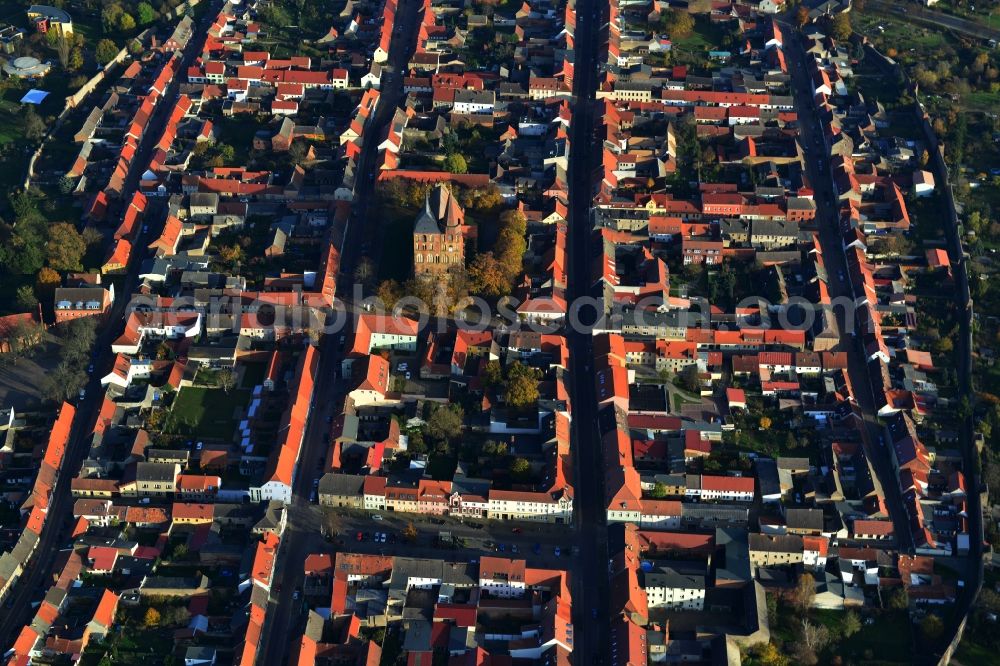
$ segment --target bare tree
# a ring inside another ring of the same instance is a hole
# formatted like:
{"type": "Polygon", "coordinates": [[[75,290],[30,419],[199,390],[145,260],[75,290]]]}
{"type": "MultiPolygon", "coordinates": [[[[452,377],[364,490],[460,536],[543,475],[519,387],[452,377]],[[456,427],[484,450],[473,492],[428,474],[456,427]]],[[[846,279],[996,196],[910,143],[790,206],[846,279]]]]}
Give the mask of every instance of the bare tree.
{"type": "Polygon", "coordinates": [[[343,528],[343,526],[340,514],[331,509],[324,509],[323,514],[323,526],[328,537],[333,538],[340,534],[343,528]]]}
{"type": "Polygon", "coordinates": [[[64,361],[53,370],[48,373],[42,385],[42,391],[46,398],[55,402],[59,402],[73,398],[86,382],[86,375],[82,370],[64,361]]]}
{"type": "Polygon", "coordinates": [[[12,354],[16,357],[28,356],[41,342],[43,338],[44,327],[32,320],[18,320],[11,328],[9,332],[9,342],[12,354]]]}
{"type": "Polygon", "coordinates": [[[227,394],[234,388],[236,381],[235,373],[232,370],[224,369],[219,371],[216,377],[219,388],[220,386],[227,394]]]}
{"type": "Polygon", "coordinates": [[[814,624],[804,617],[801,622],[801,629],[799,640],[793,647],[793,658],[795,663],[805,666],[813,666],[818,663],[818,655],[830,642],[829,630],[823,625],[814,624]]]}
{"type": "Polygon", "coordinates": [[[792,593],[792,600],[794,605],[800,610],[804,611],[810,609],[815,598],[816,590],[815,580],[811,574],[807,573],[803,573],[799,577],[795,588],[792,593]]]}
{"type": "Polygon", "coordinates": [[[375,266],[369,257],[362,257],[355,268],[354,277],[357,282],[367,287],[371,286],[375,278],[375,266]]]}
{"type": "Polygon", "coordinates": [[[828,643],[830,638],[828,629],[824,625],[818,624],[814,624],[807,619],[802,619],[802,632],[801,639],[804,644],[817,652],[823,649],[828,643]]]}
{"type": "Polygon", "coordinates": [[[59,37],[57,39],[55,46],[59,59],[61,65],[64,69],[68,67],[71,48],[71,45],[64,35],[60,33],[59,37]]]}

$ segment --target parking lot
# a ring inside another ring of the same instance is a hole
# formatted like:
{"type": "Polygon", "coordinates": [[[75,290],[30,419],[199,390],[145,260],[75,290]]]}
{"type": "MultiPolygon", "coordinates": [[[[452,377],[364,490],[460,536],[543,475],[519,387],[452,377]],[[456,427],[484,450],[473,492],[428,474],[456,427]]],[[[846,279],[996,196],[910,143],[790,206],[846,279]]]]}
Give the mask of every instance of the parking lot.
{"type": "Polygon", "coordinates": [[[474,559],[483,554],[525,558],[529,563],[568,566],[575,550],[573,529],[569,526],[544,523],[497,521],[474,519],[459,520],[451,517],[432,517],[387,513],[372,513],[339,509],[324,509],[324,533],[338,550],[418,557],[441,557],[442,550],[453,552],[455,558],[474,559]]]}

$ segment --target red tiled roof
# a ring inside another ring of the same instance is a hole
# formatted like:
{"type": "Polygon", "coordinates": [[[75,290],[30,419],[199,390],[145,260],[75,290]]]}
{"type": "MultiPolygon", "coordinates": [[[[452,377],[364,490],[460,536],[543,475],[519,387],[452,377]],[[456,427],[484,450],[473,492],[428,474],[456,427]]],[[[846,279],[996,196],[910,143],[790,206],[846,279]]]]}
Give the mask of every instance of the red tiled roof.
{"type": "Polygon", "coordinates": [[[119,554],[118,548],[99,546],[91,546],[88,550],[88,557],[91,561],[90,568],[95,571],[101,572],[112,571],[119,554]]]}
{"type": "Polygon", "coordinates": [[[314,554],[307,555],[304,565],[304,573],[307,575],[327,575],[333,572],[333,557],[329,554],[314,554]]]}
{"type": "Polygon", "coordinates": [[[251,575],[254,581],[268,587],[270,586],[275,560],[280,540],[278,536],[272,532],[266,532],[262,540],[257,543],[255,556],[253,562],[251,575]]]}
{"type": "Polygon", "coordinates": [[[512,582],[519,582],[523,583],[525,580],[525,561],[520,559],[513,559],[494,557],[484,557],[480,558],[479,573],[480,580],[495,580],[500,579],[512,582]]]}
{"type": "Polygon", "coordinates": [[[93,616],[92,621],[97,624],[107,628],[112,626],[119,599],[118,595],[110,590],[105,589],[98,604],[93,616]]]}
{"type": "Polygon", "coordinates": [[[208,476],[204,475],[182,474],[177,477],[177,491],[202,491],[210,489],[219,489],[221,486],[221,477],[212,475],[208,476]]]}
{"type": "Polygon", "coordinates": [[[826,556],[828,552],[829,542],[828,537],[807,535],[802,537],[803,549],[805,551],[817,552],[822,556],[826,556]]]}
{"type": "Polygon", "coordinates": [[[201,503],[179,502],[173,502],[171,513],[174,521],[183,520],[194,520],[202,522],[212,522],[214,518],[214,505],[201,503]]]}
{"type": "Polygon", "coordinates": [[[755,479],[752,477],[737,477],[713,475],[703,475],[701,478],[701,489],[722,492],[736,492],[743,493],[748,492],[753,493],[755,486],[755,479]]]}
{"type": "Polygon", "coordinates": [[[856,535],[860,534],[869,535],[889,536],[893,534],[893,525],[890,521],[872,520],[859,519],[854,521],[853,526],[853,533],[856,535]]]}

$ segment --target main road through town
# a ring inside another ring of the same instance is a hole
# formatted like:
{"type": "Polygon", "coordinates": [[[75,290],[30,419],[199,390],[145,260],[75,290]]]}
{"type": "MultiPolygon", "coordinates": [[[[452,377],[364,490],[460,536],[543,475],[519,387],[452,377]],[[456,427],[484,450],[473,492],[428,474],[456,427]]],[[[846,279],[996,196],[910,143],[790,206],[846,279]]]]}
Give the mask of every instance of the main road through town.
{"type": "MultiPolygon", "coordinates": [[[[596,427],[596,397],[592,372],[593,362],[592,335],[570,325],[566,331],[569,345],[572,406],[571,442],[575,477],[575,518],[579,551],[573,574],[574,642],[574,662],[581,664],[610,664],[610,655],[608,554],[603,462],[601,444],[596,427]]],[[[587,295],[591,284],[591,213],[596,157],[601,154],[597,139],[595,114],[598,59],[607,36],[606,28],[607,4],[602,0],[577,0],[576,7],[574,89],[570,132],[569,205],[569,293],[571,301],[587,295]]]]}
{"type": "MultiPolygon", "coordinates": [[[[592,350],[590,334],[584,331],[568,331],[574,414],[572,441],[576,479],[575,538],[579,554],[569,565],[572,573],[574,609],[574,656],[581,664],[609,664],[607,543],[601,450],[594,423],[596,401],[589,367],[592,350]]],[[[323,346],[313,410],[299,463],[287,525],[273,579],[273,595],[260,651],[260,664],[284,664],[295,654],[291,651],[304,619],[294,593],[303,586],[303,564],[308,553],[326,549],[308,502],[313,474],[307,473],[327,449],[322,441],[328,404],[335,409],[343,396],[332,373],[340,359],[339,342],[329,335],[323,346]]],[[[570,131],[572,156],[570,170],[570,292],[574,297],[586,294],[590,248],[590,208],[596,147],[594,117],[597,59],[607,6],[594,0],[577,2],[576,59],[572,125],[570,131]]],[[[375,141],[402,99],[402,74],[413,48],[418,18],[417,0],[404,0],[400,4],[390,52],[390,70],[383,74],[380,103],[364,134],[367,138],[359,160],[351,226],[342,254],[343,276],[351,277],[361,239],[377,235],[378,220],[368,219],[367,208],[372,192],[376,158],[375,141]]],[[[350,539],[349,534],[340,534],[342,540],[350,539]]]]}

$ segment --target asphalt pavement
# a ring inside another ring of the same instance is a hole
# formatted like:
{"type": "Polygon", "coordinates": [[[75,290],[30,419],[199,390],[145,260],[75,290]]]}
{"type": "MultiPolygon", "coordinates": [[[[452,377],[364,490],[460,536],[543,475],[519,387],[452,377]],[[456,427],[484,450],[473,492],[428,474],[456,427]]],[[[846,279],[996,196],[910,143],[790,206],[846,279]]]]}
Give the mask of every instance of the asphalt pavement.
{"type": "MultiPolygon", "coordinates": [[[[806,166],[817,204],[816,228],[823,252],[823,257],[829,279],[827,284],[831,299],[854,299],[839,223],[838,197],[833,184],[829,153],[817,112],[811,81],[807,69],[807,57],[799,40],[793,37],[794,44],[786,44],[784,50],[791,74],[806,166]],[[843,273],[845,280],[838,279],[843,273]]],[[[908,517],[903,505],[899,484],[888,447],[882,440],[884,429],[877,419],[872,382],[860,337],[853,335],[854,327],[849,325],[843,308],[835,308],[840,339],[838,350],[848,354],[848,371],[855,394],[855,400],[864,425],[861,431],[865,453],[872,464],[886,501],[900,551],[912,554],[914,547],[908,517]]],[[[799,35],[789,24],[781,24],[786,35],[799,35]]]]}
{"type": "Polygon", "coordinates": [[[471,519],[461,520],[445,517],[438,518],[386,512],[372,513],[315,507],[314,520],[329,525],[325,513],[336,513],[336,528],[324,536],[337,550],[418,557],[444,557],[455,559],[477,559],[484,555],[522,558],[533,566],[569,568],[573,565],[573,548],[577,542],[575,529],[571,526],[542,523],[471,519]],[[409,539],[406,532],[411,525],[416,533],[409,539]],[[378,534],[384,535],[384,539],[376,540],[378,534]]]}
{"type": "MultiPolygon", "coordinates": [[[[566,331],[569,346],[573,412],[571,436],[574,473],[576,478],[574,517],[577,530],[579,549],[571,579],[573,583],[573,617],[575,628],[574,663],[598,665],[612,663],[608,616],[610,600],[607,566],[608,554],[604,478],[604,464],[595,421],[597,405],[590,365],[593,355],[592,336],[588,331],[566,331]]],[[[594,156],[600,153],[595,114],[598,58],[605,50],[607,5],[595,0],[580,0],[576,3],[575,62],[573,116],[570,128],[570,144],[568,242],[570,246],[568,290],[572,299],[587,295],[591,282],[591,211],[596,167],[594,156]]]]}

